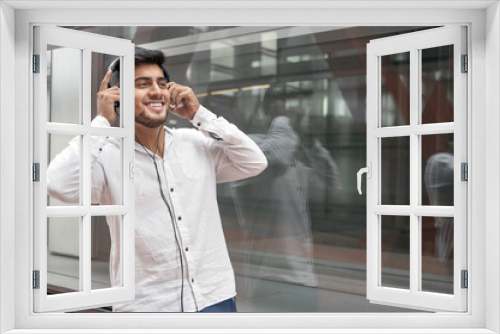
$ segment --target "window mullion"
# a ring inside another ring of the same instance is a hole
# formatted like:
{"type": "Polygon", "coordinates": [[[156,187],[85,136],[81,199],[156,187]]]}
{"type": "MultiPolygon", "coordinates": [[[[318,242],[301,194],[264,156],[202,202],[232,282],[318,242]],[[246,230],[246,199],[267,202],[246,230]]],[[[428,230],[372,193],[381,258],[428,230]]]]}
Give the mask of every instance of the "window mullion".
{"type": "Polygon", "coordinates": [[[82,82],[82,90],[80,91],[82,104],[81,120],[83,126],[87,129],[86,133],[83,137],[83,145],[81,161],[82,165],[81,167],[83,182],[81,183],[82,187],[82,203],[85,214],[82,218],[81,222],[80,245],[81,254],[80,269],[80,279],[81,291],[86,294],[90,294],[91,290],[91,216],[90,212],[91,206],[91,169],[90,144],[91,136],[90,132],[91,120],[91,64],[91,52],[87,47],[83,51],[82,82]]]}
{"type": "Polygon", "coordinates": [[[411,130],[410,137],[410,204],[411,211],[410,218],[410,290],[412,294],[418,292],[420,279],[420,265],[421,261],[419,252],[420,246],[420,232],[418,226],[419,219],[413,211],[418,204],[418,194],[419,196],[418,185],[419,175],[420,169],[418,164],[419,138],[414,132],[415,128],[418,124],[419,107],[420,105],[419,100],[420,84],[419,53],[418,49],[414,48],[410,50],[410,126],[411,130]]]}
{"type": "Polygon", "coordinates": [[[91,216],[92,215],[88,214],[83,217],[81,226],[82,226],[80,237],[82,238],[80,246],[81,251],[80,272],[80,283],[82,287],[81,291],[89,295],[91,291],[91,216]]]}
{"type": "Polygon", "coordinates": [[[49,206],[51,207],[46,207],[46,216],[47,218],[58,217],[80,217],[84,216],[89,211],[81,206],[49,206]]]}
{"type": "Polygon", "coordinates": [[[83,123],[83,127],[87,128],[86,134],[83,137],[83,145],[81,162],[82,164],[81,168],[83,181],[81,184],[82,192],[81,203],[84,208],[90,209],[91,201],[91,177],[90,146],[90,134],[91,104],[90,106],[91,98],[91,51],[87,48],[83,49],[82,84],[82,89],[80,93],[82,96],[82,111],[81,115],[83,123]]]}
{"type": "Polygon", "coordinates": [[[82,75],[81,73],[82,81],[82,90],[80,91],[82,104],[82,114],[81,112],[82,122],[83,126],[90,126],[91,120],[91,84],[92,62],[92,58],[91,60],[92,53],[90,49],[87,48],[83,49],[82,70],[82,75]]]}
{"type": "Polygon", "coordinates": [[[130,212],[130,208],[124,205],[99,205],[97,206],[95,205],[90,208],[90,212],[92,216],[105,216],[120,215],[124,215],[130,212]]]}

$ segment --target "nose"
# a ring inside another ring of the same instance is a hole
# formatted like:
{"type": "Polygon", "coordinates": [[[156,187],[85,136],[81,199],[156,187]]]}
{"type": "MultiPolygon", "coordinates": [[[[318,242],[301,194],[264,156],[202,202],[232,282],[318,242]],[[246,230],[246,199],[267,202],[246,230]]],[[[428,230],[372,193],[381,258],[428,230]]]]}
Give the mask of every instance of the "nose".
{"type": "Polygon", "coordinates": [[[151,95],[157,96],[161,94],[161,90],[160,87],[157,82],[153,82],[150,88],[148,93],[151,95]]]}

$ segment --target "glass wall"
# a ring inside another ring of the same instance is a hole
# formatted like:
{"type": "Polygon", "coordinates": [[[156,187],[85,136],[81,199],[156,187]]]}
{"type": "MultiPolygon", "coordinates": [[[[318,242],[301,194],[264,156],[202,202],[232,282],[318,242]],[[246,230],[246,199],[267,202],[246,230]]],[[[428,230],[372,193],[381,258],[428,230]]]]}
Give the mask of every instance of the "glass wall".
{"type": "MultiPolygon", "coordinates": [[[[137,46],[164,51],[167,58],[166,65],[173,81],[192,87],[204,106],[236,125],[253,139],[265,153],[270,165],[261,175],[242,181],[218,185],[218,200],[231,261],[236,275],[238,312],[411,312],[407,309],[370,304],[366,297],[366,196],[357,194],[355,173],[366,164],[366,44],[371,40],[426,29],[422,27],[68,27],[75,29],[111,36],[131,39],[137,46]]],[[[404,58],[388,58],[383,60],[387,72],[382,98],[387,115],[385,120],[388,127],[405,121],[407,111],[404,104],[408,91],[396,90],[396,81],[408,80],[403,71],[408,65],[404,58]]],[[[409,268],[408,257],[400,256],[406,252],[409,244],[392,242],[390,238],[405,229],[390,222],[384,226],[384,260],[390,270],[384,271],[384,281],[397,282],[401,276],[397,268],[409,268]]],[[[425,284],[429,291],[438,291],[448,272],[428,266],[425,284]]],[[[93,61],[103,65],[93,73],[93,92],[97,90],[113,56],[103,55],[93,61]]],[[[426,224],[425,251],[431,256],[437,252],[436,227],[432,224],[426,224]]],[[[405,173],[406,151],[394,149],[387,156],[387,162],[405,173]]],[[[387,175],[393,186],[388,198],[404,200],[408,187],[400,187],[387,175]]],[[[170,115],[166,125],[172,127],[190,127],[189,122],[170,115]]],[[[429,74],[427,80],[434,81],[437,88],[441,76],[429,74]]],[[[387,149],[391,148],[405,143],[387,143],[387,149]]]]}

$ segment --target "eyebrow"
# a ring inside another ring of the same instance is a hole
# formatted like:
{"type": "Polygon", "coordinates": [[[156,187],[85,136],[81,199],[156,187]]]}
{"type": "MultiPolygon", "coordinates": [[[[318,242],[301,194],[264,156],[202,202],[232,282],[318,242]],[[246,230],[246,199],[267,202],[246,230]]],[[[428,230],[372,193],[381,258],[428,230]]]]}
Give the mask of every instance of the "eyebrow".
{"type": "MultiPolygon", "coordinates": [[[[152,77],[139,77],[135,78],[135,81],[144,80],[152,80],[152,77]]],[[[157,81],[158,80],[166,80],[166,78],[164,77],[158,77],[157,81]]]]}

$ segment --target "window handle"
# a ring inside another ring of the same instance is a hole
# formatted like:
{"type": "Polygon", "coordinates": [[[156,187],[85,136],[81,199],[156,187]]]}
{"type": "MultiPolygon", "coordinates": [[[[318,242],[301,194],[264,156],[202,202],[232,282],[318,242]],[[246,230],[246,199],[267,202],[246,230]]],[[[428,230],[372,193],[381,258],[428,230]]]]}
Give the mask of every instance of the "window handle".
{"type": "Polygon", "coordinates": [[[361,168],[357,173],[357,188],[360,195],[362,194],[361,188],[362,178],[362,174],[365,173],[366,173],[368,178],[371,178],[371,162],[368,162],[368,166],[364,168],[361,168]]]}

